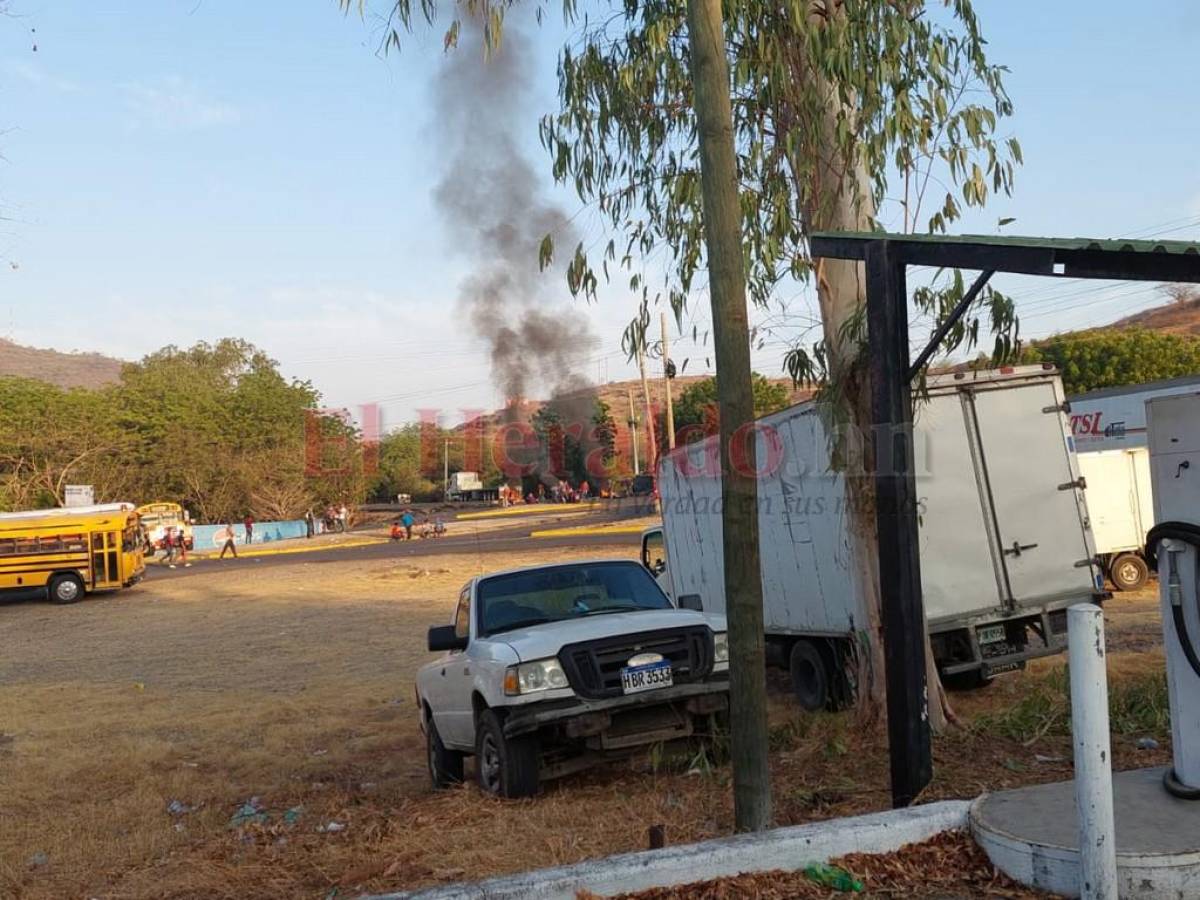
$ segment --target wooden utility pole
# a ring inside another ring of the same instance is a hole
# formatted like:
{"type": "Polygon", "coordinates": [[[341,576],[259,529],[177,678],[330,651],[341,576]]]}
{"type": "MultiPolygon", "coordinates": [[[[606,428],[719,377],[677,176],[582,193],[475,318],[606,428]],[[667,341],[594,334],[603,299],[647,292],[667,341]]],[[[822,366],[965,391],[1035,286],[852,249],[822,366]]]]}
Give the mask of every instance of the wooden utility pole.
{"type": "Polygon", "coordinates": [[[665,419],[667,446],[672,451],[675,447],[675,433],[672,400],[672,387],[671,380],[673,376],[670,370],[669,342],[667,316],[665,310],[660,317],[665,398],[665,419]]]}
{"type": "Polygon", "coordinates": [[[726,608],[729,628],[731,748],[736,829],[745,831],[766,829],[771,824],[771,799],[768,749],[762,592],[759,562],[755,435],[747,427],[753,420],[753,399],[750,360],[750,346],[730,84],[720,0],[686,0],[694,110],[698,128],[702,196],[720,412],[720,452],[722,476],[722,530],[726,608]],[[736,456],[739,466],[730,465],[734,440],[740,442],[736,456]]]}
{"type": "Polygon", "coordinates": [[[636,412],[634,402],[632,389],[630,387],[627,392],[629,407],[629,418],[628,423],[631,434],[631,443],[633,462],[633,474],[640,474],[639,456],[636,412]]]}
{"type": "Polygon", "coordinates": [[[656,474],[657,449],[655,435],[656,431],[655,427],[654,416],[646,370],[644,349],[638,348],[638,361],[642,386],[643,390],[646,415],[646,427],[648,446],[646,457],[646,465],[651,474],[656,474]]]}

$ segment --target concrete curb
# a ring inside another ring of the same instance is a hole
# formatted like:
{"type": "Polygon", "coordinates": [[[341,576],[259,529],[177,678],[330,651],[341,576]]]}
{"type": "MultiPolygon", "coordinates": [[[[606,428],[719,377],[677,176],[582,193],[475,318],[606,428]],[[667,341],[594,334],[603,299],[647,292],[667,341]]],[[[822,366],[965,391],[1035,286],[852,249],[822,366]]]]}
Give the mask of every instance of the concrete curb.
{"type": "Polygon", "coordinates": [[[887,853],[909,843],[920,842],[944,831],[966,827],[970,801],[944,801],[921,806],[796,826],[649,851],[629,853],[581,863],[475,882],[447,885],[419,891],[376,895],[365,900],[572,900],[583,889],[602,896],[691,883],[742,874],[778,870],[796,871],[807,865],[852,853],[887,853]]]}
{"type": "Polygon", "coordinates": [[[591,503],[571,504],[544,503],[527,505],[520,505],[499,509],[476,512],[463,513],[456,516],[454,521],[476,521],[503,518],[531,516],[560,515],[583,515],[595,511],[595,505],[591,503]]]}

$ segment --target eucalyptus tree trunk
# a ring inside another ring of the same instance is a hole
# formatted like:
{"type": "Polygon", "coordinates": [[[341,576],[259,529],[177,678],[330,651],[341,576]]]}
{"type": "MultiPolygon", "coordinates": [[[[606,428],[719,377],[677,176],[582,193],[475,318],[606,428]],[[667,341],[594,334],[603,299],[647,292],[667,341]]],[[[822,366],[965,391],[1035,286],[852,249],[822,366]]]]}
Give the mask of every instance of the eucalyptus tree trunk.
{"type": "MultiPolygon", "coordinates": [[[[871,396],[865,357],[864,335],[853,328],[854,317],[865,305],[865,265],[851,260],[819,259],[816,266],[815,281],[828,357],[833,408],[825,419],[837,436],[835,451],[844,469],[849,498],[848,521],[851,548],[859,587],[858,630],[867,634],[867,642],[857,647],[857,684],[860,715],[876,720],[885,708],[886,694],[881,617],[878,548],[876,540],[873,471],[871,396]]],[[[875,210],[870,176],[861,162],[847,163],[837,141],[838,93],[826,87],[828,102],[821,107],[819,122],[805,122],[814,138],[816,167],[804,173],[792,159],[793,177],[811,179],[809,190],[805,192],[802,212],[806,231],[868,231],[873,229],[875,210]]],[[[943,733],[954,718],[936,669],[926,627],[925,649],[930,723],[933,733],[943,733]]],[[[802,59],[793,59],[794,77],[811,79],[815,76],[802,59]]]]}
{"type": "Polygon", "coordinates": [[[744,427],[754,420],[748,316],[741,237],[741,218],[731,106],[730,83],[720,0],[687,0],[691,71],[699,139],[703,219],[709,274],[720,418],[724,583],[729,634],[732,761],[736,829],[761,830],[770,826],[771,804],[768,752],[762,591],[759,565],[757,495],[754,436],[744,427]],[[734,455],[733,441],[741,443],[734,455]]]}

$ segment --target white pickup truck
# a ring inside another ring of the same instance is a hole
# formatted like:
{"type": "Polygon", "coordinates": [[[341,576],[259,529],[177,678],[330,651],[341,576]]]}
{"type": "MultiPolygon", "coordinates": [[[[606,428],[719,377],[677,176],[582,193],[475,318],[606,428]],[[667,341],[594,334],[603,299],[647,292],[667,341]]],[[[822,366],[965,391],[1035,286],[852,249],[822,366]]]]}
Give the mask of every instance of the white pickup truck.
{"type": "Polygon", "coordinates": [[[415,682],[421,725],[426,736],[430,776],[435,790],[463,780],[464,756],[475,755],[477,780],[487,792],[511,798],[535,794],[541,781],[582,769],[604,759],[627,755],[654,743],[710,735],[728,711],[728,658],[725,616],[674,607],[645,567],[633,560],[610,560],[522,568],[472,578],[461,590],[452,623],[429,629],[428,650],[445,654],[420,668],[415,682]]]}

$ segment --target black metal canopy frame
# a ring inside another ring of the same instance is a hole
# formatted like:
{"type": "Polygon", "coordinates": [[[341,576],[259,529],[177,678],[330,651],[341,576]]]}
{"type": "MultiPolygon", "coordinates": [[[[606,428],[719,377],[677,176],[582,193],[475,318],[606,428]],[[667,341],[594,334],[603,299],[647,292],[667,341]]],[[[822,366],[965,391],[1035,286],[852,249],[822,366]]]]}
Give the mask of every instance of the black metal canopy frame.
{"type": "Polygon", "coordinates": [[[913,466],[911,383],[996,271],[1054,277],[1200,283],[1200,243],[981,236],[942,236],[844,232],[824,232],[809,236],[812,257],[857,260],[865,262],[867,318],[872,398],[872,431],[877,442],[875,480],[881,609],[887,693],[888,732],[893,806],[908,806],[933,777],[926,679],[924,621],[918,542],[917,498],[913,466]],[[910,264],[980,271],[979,276],[915,361],[910,364],[906,269],[910,264]]]}

